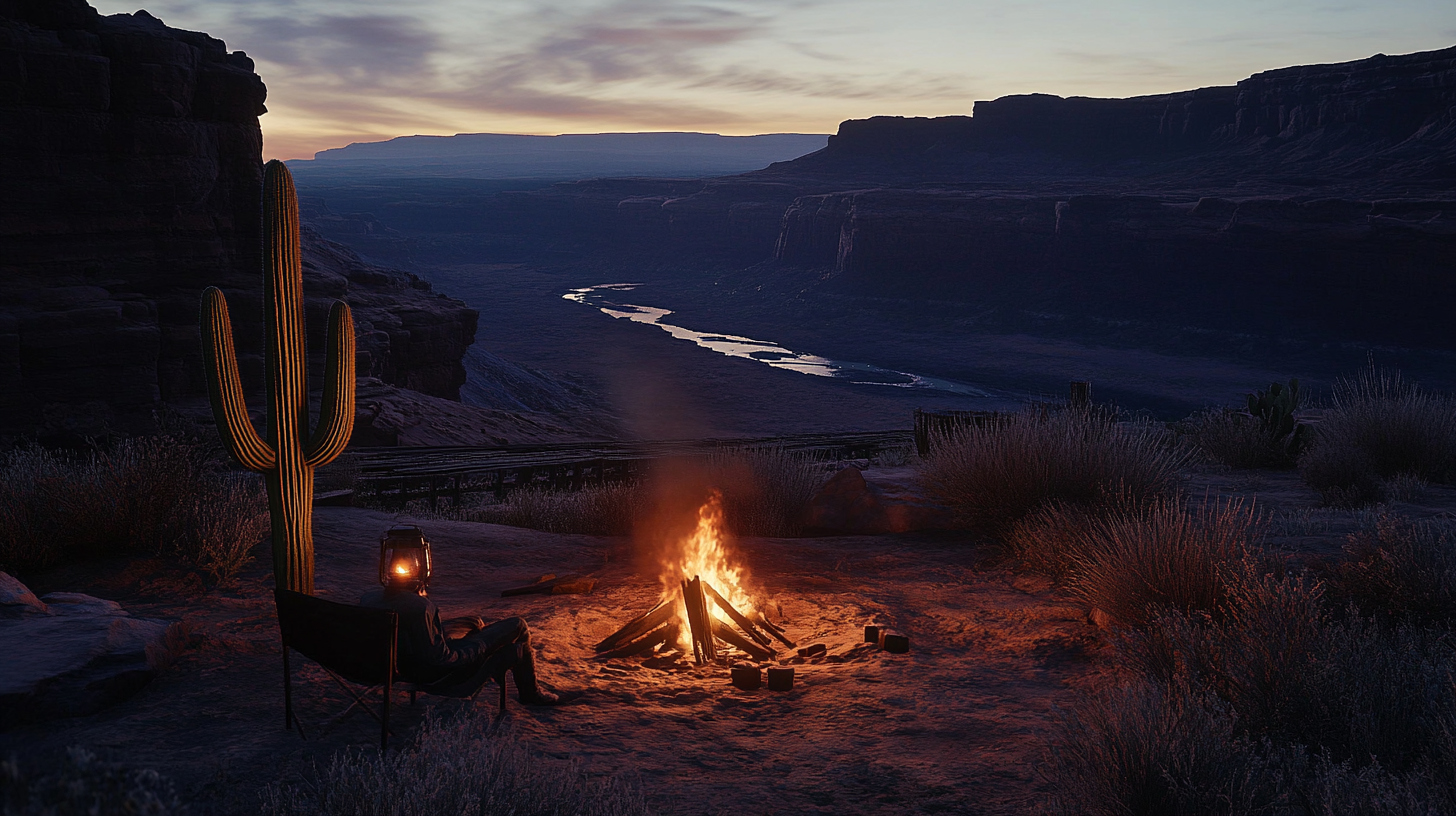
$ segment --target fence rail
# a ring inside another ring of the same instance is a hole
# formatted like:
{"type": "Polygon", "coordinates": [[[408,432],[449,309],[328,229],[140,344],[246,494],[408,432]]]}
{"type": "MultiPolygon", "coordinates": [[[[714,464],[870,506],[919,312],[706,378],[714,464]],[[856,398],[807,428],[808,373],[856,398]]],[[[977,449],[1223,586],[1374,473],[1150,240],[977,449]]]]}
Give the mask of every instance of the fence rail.
{"type": "Polygon", "coordinates": [[[533,486],[568,489],[641,477],[652,462],[662,459],[704,457],[721,450],[779,448],[825,459],[869,458],[885,450],[911,448],[915,441],[914,432],[906,430],[834,434],[803,434],[791,436],[633,442],[562,443],[492,447],[387,447],[353,449],[349,459],[358,471],[356,493],[379,504],[402,506],[412,499],[429,499],[433,509],[445,498],[459,505],[464,495],[493,491],[499,499],[512,489],[533,486]]]}

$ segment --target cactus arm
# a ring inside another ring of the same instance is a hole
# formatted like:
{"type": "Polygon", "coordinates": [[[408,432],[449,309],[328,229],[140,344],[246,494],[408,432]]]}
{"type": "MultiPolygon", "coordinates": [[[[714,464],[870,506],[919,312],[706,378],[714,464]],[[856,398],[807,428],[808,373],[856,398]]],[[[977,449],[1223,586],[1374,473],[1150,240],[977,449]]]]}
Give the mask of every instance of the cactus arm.
{"type": "Polygon", "coordinates": [[[249,419],[238,370],[228,308],[223,293],[215,287],[208,287],[203,294],[201,320],[205,370],[210,399],[219,433],[232,455],[246,468],[256,471],[269,471],[276,465],[276,452],[260,438],[249,419]]]}
{"type": "Polygon", "coordinates": [[[318,424],[305,449],[305,461],[308,467],[318,467],[334,460],[346,447],[351,437],[355,408],[355,334],[350,309],[346,303],[336,301],[330,313],[324,387],[318,424]]]}

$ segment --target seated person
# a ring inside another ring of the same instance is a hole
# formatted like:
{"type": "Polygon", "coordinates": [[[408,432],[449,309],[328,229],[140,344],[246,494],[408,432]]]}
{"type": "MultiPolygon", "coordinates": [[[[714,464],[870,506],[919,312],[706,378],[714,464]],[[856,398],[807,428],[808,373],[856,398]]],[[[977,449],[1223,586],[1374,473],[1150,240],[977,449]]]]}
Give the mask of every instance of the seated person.
{"type": "MultiPolygon", "coordinates": [[[[569,692],[558,694],[542,687],[537,677],[527,624],[521,617],[513,617],[487,625],[478,617],[454,618],[442,625],[437,605],[426,594],[429,573],[428,543],[421,538],[425,551],[422,558],[414,560],[398,559],[392,569],[380,569],[383,586],[365,593],[360,602],[361,606],[390,609],[398,613],[397,658],[399,674],[404,680],[420,683],[434,683],[467,667],[477,667],[482,671],[489,670],[485,662],[505,649],[512,656],[504,662],[513,674],[520,701],[524,704],[544,706],[559,705],[575,699],[579,694],[569,692]]],[[[504,684],[503,672],[494,679],[504,684]]]]}

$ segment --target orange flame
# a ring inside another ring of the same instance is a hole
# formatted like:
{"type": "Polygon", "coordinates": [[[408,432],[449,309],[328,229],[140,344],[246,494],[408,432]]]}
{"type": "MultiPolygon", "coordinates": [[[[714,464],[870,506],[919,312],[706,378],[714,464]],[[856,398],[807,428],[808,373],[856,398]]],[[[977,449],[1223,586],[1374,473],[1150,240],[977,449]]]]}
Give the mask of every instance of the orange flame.
{"type": "MultiPolygon", "coordinates": [[[[699,508],[696,528],[676,550],[665,554],[659,579],[663,587],[662,598],[678,605],[679,647],[691,648],[688,619],[682,600],[682,582],[697,577],[714,588],[740,612],[748,615],[756,609],[743,585],[745,577],[741,567],[733,563],[724,540],[724,515],[719,491],[713,490],[705,503],[699,508]]],[[[725,622],[729,619],[710,599],[707,606],[713,616],[725,622]]]]}
{"type": "Polygon", "coordinates": [[[403,576],[409,576],[412,572],[412,566],[405,561],[401,560],[396,562],[394,568],[396,574],[403,576]]]}

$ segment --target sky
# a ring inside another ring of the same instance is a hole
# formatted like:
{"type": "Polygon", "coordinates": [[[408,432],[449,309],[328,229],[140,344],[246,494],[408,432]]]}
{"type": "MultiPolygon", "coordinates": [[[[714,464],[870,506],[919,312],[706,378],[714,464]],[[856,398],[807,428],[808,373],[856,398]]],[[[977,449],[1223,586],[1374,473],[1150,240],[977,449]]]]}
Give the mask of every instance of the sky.
{"type": "MultiPolygon", "coordinates": [[[[974,101],[1021,93],[1119,97],[1231,84],[1261,70],[1456,46],[1456,3],[1451,0],[1092,0],[456,0],[149,0],[144,8],[173,27],[204,31],[253,57],[269,91],[263,126],[265,158],[308,158],[323,149],[414,134],[693,131],[740,135],[777,132],[832,133],[844,119],[881,115],[932,116],[971,114],[974,101]]],[[[104,15],[135,11],[140,0],[91,0],[104,15]]]]}

